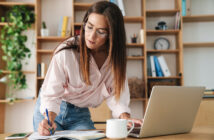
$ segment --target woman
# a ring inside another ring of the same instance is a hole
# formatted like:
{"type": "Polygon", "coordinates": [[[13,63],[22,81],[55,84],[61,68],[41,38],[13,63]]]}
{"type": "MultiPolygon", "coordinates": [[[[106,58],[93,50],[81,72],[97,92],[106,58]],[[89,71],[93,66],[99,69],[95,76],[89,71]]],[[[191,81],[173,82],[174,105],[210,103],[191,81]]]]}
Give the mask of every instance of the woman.
{"type": "MultiPolygon", "coordinates": [[[[125,31],[123,17],[118,7],[114,4],[106,1],[101,2],[98,2],[91,6],[86,13],[83,20],[83,26],[81,30],[80,36],[72,37],[60,44],[55,51],[43,84],[41,90],[39,98],[38,98],[34,115],[34,131],[38,131],[42,135],[50,135],[50,129],[59,130],[95,129],[93,123],[90,118],[90,113],[87,107],[97,107],[106,99],[107,104],[112,111],[113,118],[130,119],[130,110],[128,106],[129,105],[130,97],[128,85],[126,77],[126,44],[125,31]],[[51,125],[48,124],[45,111],[47,108],[51,125]]],[[[142,124],[141,120],[132,119],[137,124],[142,124]]]]}

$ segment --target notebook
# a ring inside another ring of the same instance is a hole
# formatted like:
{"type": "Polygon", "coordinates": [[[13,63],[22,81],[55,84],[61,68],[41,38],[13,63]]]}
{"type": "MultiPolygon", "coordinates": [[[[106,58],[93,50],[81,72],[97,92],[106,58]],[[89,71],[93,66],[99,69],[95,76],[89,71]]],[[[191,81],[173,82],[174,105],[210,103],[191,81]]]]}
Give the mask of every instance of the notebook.
{"type": "Polygon", "coordinates": [[[151,94],[145,114],[144,121],[141,127],[137,129],[135,129],[128,135],[131,136],[140,138],[144,137],[148,137],[164,135],[184,133],[186,133],[190,132],[193,126],[194,121],[205,89],[205,87],[197,87],[177,86],[154,86],[151,92],[151,94]]]}
{"type": "Polygon", "coordinates": [[[105,133],[101,132],[103,131],[97,130],[90,130],[86,131],[82,130],[83,131],[79,130],[67,130],[63,131],[58,131],[54,133],[56,134],[49,136],[40,136],[38,132],[35,132],[30,135],[28,139],[28,140],[49,139],[55,140],[62,139],[75,139],[84,140],[93,139],[97,139],[105,137],[105,133]]]}

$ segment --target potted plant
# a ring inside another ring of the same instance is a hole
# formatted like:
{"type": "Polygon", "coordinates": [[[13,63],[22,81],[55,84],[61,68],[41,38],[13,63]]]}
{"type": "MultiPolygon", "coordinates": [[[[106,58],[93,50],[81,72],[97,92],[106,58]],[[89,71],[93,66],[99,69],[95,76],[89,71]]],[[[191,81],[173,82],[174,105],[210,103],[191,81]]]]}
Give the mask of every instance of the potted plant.
{"type": "Polygon", "coordinates": [[[49,34],[49,30],[48,30],[45,22],[43,21],[42,23],[41,36],[48,36],[49,34]]]}
{"type": "Polygon", "coordinates": [[[2,18],[2,22],[7,22],[7,25],[3,26],[2,30],[1,31],[1,41],[0,39],[1,46],[0,46],[3,51],[4,55],[3,53],[2,59],[6,62],[6,66],[5,70],[9,71],[8,77],[9,91],[12,92],[7,95],[7,96],[12,97],[13,95],[13,91],[20,89],[24,89],[27,87],[26,80],[26,76],[23,74],[22,69],[22,61],[27,58],[30,58],[31,54],[30,49],[24,44],[27,40],[27,36],[23,34],[23,30],[24,31],[31,27],[32,23],[36,22],[35,21],[35,16],[34,12],[25,6],[21,5],[22,6],[14,6],[6,13],[5,18],[2,18]]]}

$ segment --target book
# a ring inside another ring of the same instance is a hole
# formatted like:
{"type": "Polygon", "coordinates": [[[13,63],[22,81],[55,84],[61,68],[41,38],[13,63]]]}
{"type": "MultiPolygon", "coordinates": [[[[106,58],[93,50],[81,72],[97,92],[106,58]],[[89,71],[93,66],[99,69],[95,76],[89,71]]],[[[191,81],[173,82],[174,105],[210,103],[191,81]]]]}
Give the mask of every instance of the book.
{"type": "Polygon", "coordinates": [[[159,77],[163,77],[163,74],[159,63],[158,60],[157,56],[154,56],[154,62],[156,71],[156,75],[159,77]]]}
{"type": "Polygon", "coordinates": [[[95,130],[82,131],[74,130],[66,130],[64,131],[58,131],[54,133],[56,134],[49,136],[40,136],[38,132],[35,132],[30,135],[28,139],[28,140],[45,139],[50,139],[54,140],[61,139],[78,139],[82,140],[93,139],[98,139],[103,138],[105,137],[105,133],[101,132],[103,131],[95,130]]]}
{"type": "Polygon", "coordinates": [[[123,0],[117,0],[118,7],[119,7],[121,11],[123,16],[125,16],[125,12],[123,0]]]}
{"type": "Polygon", "coordinates": [[[44,79],[46,72],[46,66],[44,62],[42,62],[41,65],[41,77],[43,77],[44,79]]]}
{"type": "Polygon", "coordinates": [[[37,64],[37,76],[40,77],[41,77],[41,64],[39,64],[41,63],[37,64]]]}
{"type": "Polygon", "coordinates": [[[140,29],[139,35],[140,43],[143,44],[144,44],[144,30],[142,29],[140,29]]]}
{"type": "Polygon", "coordinates": [[[206,89],[204,92],[204,96],[202,97],[207,98],[214,98],[214,89],[206,89]]]}
{"type": "Polygon", "coordinates": [[[60,19],[58,26],[57,36],[61,37],[62,27],[63,20],[63,16],[61,16],[60,19]]]}
{"type": "Polygon", "coordinates": [[[178,25],[177,29],[180,29],[181,21],[181,15],[179,11],[178,14],[178,25]]]}
{"type": "Polygon", "coordinates": [[[150,56],[147,56],[147,74],[148,76],[152,76],[151,63],[150,56]]]}
{"type": "Polygon", "coordinates": [[[180,12],[176,12],[175,23],[175,29],[179,29],[180,27],[181,18],[180,17],[180,12]]]}
{"type": "Polygon", "coordinates": [[[177,22],[178,12],[176,12],[175,19],[175,27],[173,28],[177,29],[177,22]]]}
{"type": "Polygon", "coordinates": [[[68,21],[68,16],[64,16],[63,18],[62,27],[61,33],[61,37],[65,37],[66,36],[66,32],[68,21]]]}
{"type": "Polygon", "coordinates": [[[151,67],[152,77],[156,77],[156,72],[154,60],[154,56],[151,55],[150,58],[151,67]]]}
{"type": "Polygon", "coordinates": [[[214,98],[214,95],[212,95],[204,94],[203,98],[214,98]]]}
{"type": "Polygon", "coordinates": [[[159,63],[164,76],[166,77],[171,76],[171,74],[166,62],[164,57],[162,56],[158,56],[157,59],[158,57],[158,61],[159,63]]]}
{"type": "Polygon", "coordinates": [[[65,36],[70,36],[71,35],[72,23],[72,17],[68,17],[67,25],[66,34],[65,36]]]}
{"type": "Polygon", "coordinates": [[[182,16],[186,16],[186,0],[182,0],[182,16]]]}
{"type": "Polygon", "coordinates": [[[214,89],[208,89],[204,91],[204,94],[209,95],[214,95],[214,89]]]}

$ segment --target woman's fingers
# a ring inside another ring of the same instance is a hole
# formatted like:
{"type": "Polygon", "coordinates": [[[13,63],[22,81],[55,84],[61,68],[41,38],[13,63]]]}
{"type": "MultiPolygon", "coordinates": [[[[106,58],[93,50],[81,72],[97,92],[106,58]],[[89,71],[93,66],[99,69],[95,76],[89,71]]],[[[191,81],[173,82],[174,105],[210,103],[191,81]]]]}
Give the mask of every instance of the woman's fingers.
{"type": "Polygon", "coordinates": [[[42,121],[39,125],[38,131],[40,135],[45,136],[46,136],[50,135],[48,123],[46,123],[45,119],[43,120],[42,121]]]}
{"type": "MultiPolygon", "coordinates": [[[[143,121],[139,119],[135,119],[129,118],[131,119],[127,119],[130,120],[134,123],[135,127],[138,127],[142,125],[143,121]]],[[[132,127],[132,123],[130,121],[128,124],[128,127],[132,127]]]]}
{"type": "Polygon", "coordinates": [[[42,121],[39,125],[38,131],[40,135],[47,136],[51,134],[50,132],[51,130],[53,135],[56,129],[56,125],[53,121],[52,124],[52,126],[49,125],[47,120],[45,119],[43,120],[42,121]]]}
{"type": "Polygon", "coordinates": [[[52,122],[52,131],[53,129],[52,134],[54,134],[57,127],[55,122],[52,122]]]}
{"type": "Polygon", "coordinates": [[[136,125],[141,126],[142,124],[142,120],[136,119],[132,119],[132,120],[136,125]]]}
{"type": "Polygon", "coordinates": [[[129,129],[130,128],[131,128],[133,124],[130,122],[128,124],[129,129]]]}

